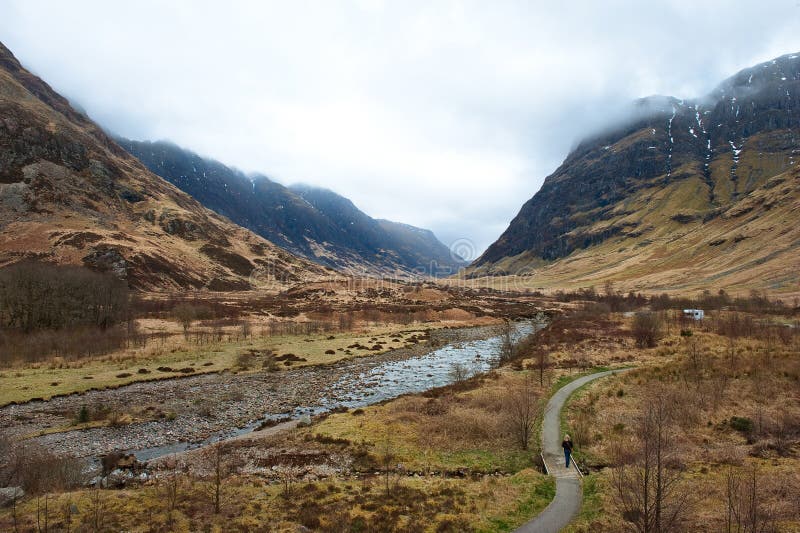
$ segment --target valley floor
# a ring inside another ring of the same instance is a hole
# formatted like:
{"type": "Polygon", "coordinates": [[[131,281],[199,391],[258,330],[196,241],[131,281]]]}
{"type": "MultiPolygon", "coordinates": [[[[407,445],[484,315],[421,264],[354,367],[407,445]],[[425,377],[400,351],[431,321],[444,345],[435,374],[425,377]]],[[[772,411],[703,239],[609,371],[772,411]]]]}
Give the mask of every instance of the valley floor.
{"type": "MultiPolygon", "coordinates": [[[[634,367],[623,375],[605,378],[574,392],[564,413],[562,430],[574,436],[577,460],[588,475],[583,481],[584,505],[570,531],[617,532],[633,525],[642,515],[622,494],[639,495],[635,473],[643,471],[642,446],[653,434],[648,423],[656,409],[663,416],[659,444],[664,452],[664,470],[674,491],[661,503],[676,511],[672,531],[721,531],[755,519],[763,531],[800,531],[800,458],[800,337],[790,317],[741,316],[727,311],[710,311],[703,323],[688,323],[669,312],[659,312],[661,334],[650,348],[637,346],[640,332],[634,313],[611,312],[604,304],[588,302],[557,303],[549,300],[539,307],[562,307],[550,326],[520,344],[502,367],[477,377],[457,376],[451,385],[369,406],[312,417],[311,423],[255,435],[137,465],[129,475],[119,470],[108,478],[118,489],[42,490],[28,480],[31,491],[16,507],[0,510],[0,529],[32,530],[47,517],[50,529],[92,531],[297,531],[299,527],[323,531],[511,531],[543,510],[555,494],[555,482],[542,473],[538,452],[538,421],[528,429],[526,450],[520,435],[520,410],[538,420],[543,402],[557,389],[585,372],[614,368],[634,367]]],[[[264,395],[269,388],[256,383],[272,375],[281,380],[293,373],[311,377],[317,370],[312,367],[274,373],[249,372],[229,376],[229,394],[264,395]]],[[[208,394],[194,385],[218,377],[200,376],[173,381],[185,385],[185,400],[203,400],[208,394]]],[[[38,464],[7,441],[4,445],[30,464],[38,464]]],[[[308,377],[309,394],[320,385],[308,377]]],[[[275,381],[270,387],[281,392],[283,384],[275,381]]]]}

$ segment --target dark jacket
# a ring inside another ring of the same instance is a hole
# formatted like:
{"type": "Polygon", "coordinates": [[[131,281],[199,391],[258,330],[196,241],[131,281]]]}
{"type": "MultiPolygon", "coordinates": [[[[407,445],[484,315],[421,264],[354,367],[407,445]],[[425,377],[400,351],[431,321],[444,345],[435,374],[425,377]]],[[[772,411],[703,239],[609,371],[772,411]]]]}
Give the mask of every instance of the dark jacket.
{"type": "Polygon", "coordinates": [[[572,452],[573,448],[573,442],[570,440],[564,440],[562,443],[562,448],[571,452],[572,452]]]}

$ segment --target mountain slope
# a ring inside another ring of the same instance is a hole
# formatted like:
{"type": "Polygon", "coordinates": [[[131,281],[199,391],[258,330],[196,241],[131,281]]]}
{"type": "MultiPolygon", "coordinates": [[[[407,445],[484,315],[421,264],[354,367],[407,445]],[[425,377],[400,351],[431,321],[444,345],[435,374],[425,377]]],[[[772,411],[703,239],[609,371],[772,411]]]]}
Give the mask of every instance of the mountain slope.
{"type": "Polygon", "coordinates": [[[724,81],[711,95],[687,102],[668,97],[652,97],[637,101],[628,120],[581,142],[521,210],[504,233],[469,269],[469,276],[523,274],[535,285],[586,285],[612,279],[636,288],[666,289],[708,286],[797,290],[798,253],[797,164],[800,154],[800,55],[792,54],[749,68],[724,81]]]}
{"type": "Polygon", "coordinates": [[[377,221],[384,231],[390,234],[396,243],[395,247],[402,253],[419,255],[418,261],[421,266],[426,267],[428,272],[438,270],[439,275],[448,275],[456,272],[467,265],[467,261],[465,261],[458,256],[454,257],[454,253],[438,239],[432,231],[401,223],[380,219],[377,221]]]}
{"type": "Polygon", "coordinates": [[[373,219],[362,212],[349,200],[327,189],[294,184],[290,189],[308,202],[333,222],[341,233],[352,235],[358,243],[358,249],[366,250],[388,265],[402,265],[405,270],[416,274],[449,275],[466,265],[465,261],[453,256],[448,247],[439,241],[431,231],[400,223],[384,220],[373,219]]]}
{"type": "Polygon", "coordinates": [[[152,173],[103,133],[98,126],[76,111],[47,84],[23,68],[7,48],[0,44],[0,230],[0,266],[31,256],[59,263],[82,264],[98,270],[110,270],[138,289],[193,288],[224,290],[251,288],[254,271],[285,281],[295,281],[327,274],[323,268],[292,255],[213,212],[152,173]]]}
{"type": "Polygon", "coordinates": [[[261,175],[251,176],[167,142],[148,142],[119,139],[119,143],[151,170],[193,197],[207,207],[294,253],[324,265],[352,273],[369,275],[450,274],[464,264],[452,259],[448,249],[429,232],[408,226],[426,237],[413,239],[393,223],[374,220],[360,210],[347,199],[327,190],[299,185],[287,188],[261,175]]]}

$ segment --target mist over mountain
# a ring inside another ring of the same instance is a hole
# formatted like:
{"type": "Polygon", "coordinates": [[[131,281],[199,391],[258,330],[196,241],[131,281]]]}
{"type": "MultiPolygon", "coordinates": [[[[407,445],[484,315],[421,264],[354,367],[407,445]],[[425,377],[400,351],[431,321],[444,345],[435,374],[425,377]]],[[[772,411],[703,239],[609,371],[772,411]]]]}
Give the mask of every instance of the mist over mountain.
{"type": "Polygon", "coordinates": [[[209,208],[291,252],[326,266],[354,274],[395,276],[424,275],[449,275],[466,265],[429,231],[393,222],[375,220],[360,210],[349,200],[329,190],[302,185],[286,187],[262,175],[250,175],[167,142],[154,142],[119,139],[121,145],[150,169],[209,208]]]}
{"type": "Polygon", "coordinates": [[[798,241],[797,201],[800,116],[800,54],[788,54],[744,70],[722,82],[711,94],[691,100],[656,95],[635,102],[628,117],[605,131],[591,135],[578,144],[532,198],[528,200],[500,238],[475,262],[470,275],[500,275],[520,273],[547,282],[589,283],[604,279],[635,280],[642,286],[660,287],[693,286],[714,280],[737,287],[783,287],[794,282],[798,241]]]}
{"type": "Polygon", "coordinates": [[[104,133],[102,129],[75,109],[46,83],[22,67],[10,51],[0,43],[0,262],[1,266],[28,259],[83,266],[113,274],[137,289],[182,289],[237,290],[254,288],[252,273],[267,266],[279,285],[327,275],[326,268],[295,256],[209,210],[190,197],[151,172],[104,133]]]}

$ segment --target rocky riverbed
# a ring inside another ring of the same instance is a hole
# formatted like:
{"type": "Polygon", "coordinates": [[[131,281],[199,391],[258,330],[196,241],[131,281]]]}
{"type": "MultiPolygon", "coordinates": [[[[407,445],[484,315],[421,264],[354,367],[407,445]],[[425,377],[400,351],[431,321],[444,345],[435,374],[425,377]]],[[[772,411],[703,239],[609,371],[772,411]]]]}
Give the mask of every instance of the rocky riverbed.
{"type": "MultiPolygon", "coordinates": [[[[145,459],[251,430],[267,416],[281,417],[326,411],[340,405],[349,406],[364,405],[409,392],[414,392],[447,384],[450,361],[474,361],[469,371],[487,370],[498,347],[497,330],[490,327],[438,330],[437,346],[425,345],[391,351],[383,354],[343,361],[331,365],[299,368],[275,372],[213,374],[134,384],[120,388],[56,398],[49,401],[7,406],[0,410],[0,434],[18,438],[69,425],[84,405],[90,410],[110,409],[126,413],[136,412],[144,420],[112,426],[52,433],[30,439],[59,454],[80,457],[97,457],[117,450],[132,450],[145,459]]],[[[532,331],[535,326],[527,323],[517,328],[521,334],[532,331]]]]}

